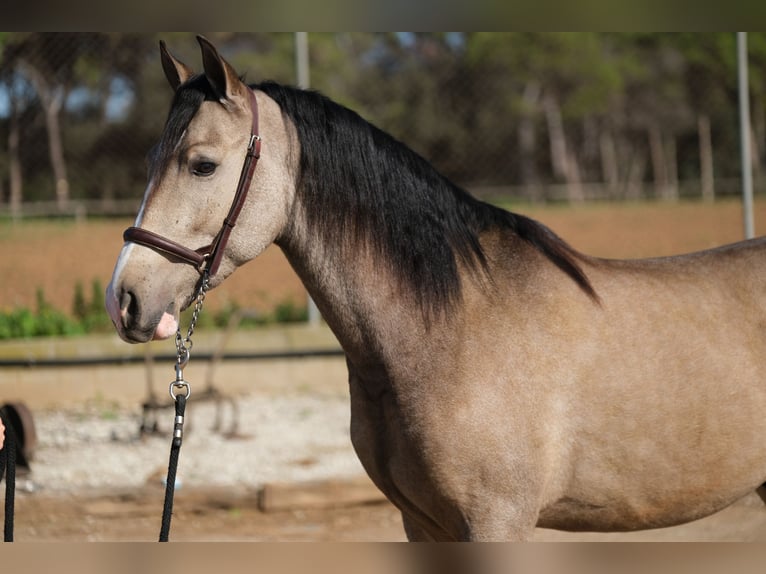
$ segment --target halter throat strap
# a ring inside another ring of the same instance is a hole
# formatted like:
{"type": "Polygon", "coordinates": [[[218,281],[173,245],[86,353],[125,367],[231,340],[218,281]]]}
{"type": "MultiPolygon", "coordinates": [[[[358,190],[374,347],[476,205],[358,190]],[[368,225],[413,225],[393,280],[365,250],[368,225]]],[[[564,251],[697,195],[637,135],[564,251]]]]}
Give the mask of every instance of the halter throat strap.
{"type": "Polygon", "coordinates": [[[172,257],[195,267],[200,274],[207,272],[210,278],[217,273],[229,238],[247,198],[255,168],[260,157],[261,139],[259,134],[258,107],[256,98],[252,90],[247,89],[252,115],[251,134],[237,188],[229,211],[212,243],[194,250],[184,246],[177,242],[149,230],[137,227],[128,227],[123,234],[124,241],[135,243],[172,257]]]}

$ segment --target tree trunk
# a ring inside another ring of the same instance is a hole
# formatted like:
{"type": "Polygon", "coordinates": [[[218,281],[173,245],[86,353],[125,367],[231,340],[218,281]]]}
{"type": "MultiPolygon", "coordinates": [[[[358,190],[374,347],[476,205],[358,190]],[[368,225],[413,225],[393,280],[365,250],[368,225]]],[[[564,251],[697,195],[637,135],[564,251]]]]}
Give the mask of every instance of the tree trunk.
{"type": "Polygon", "coordinates": [[[661,130],[657,124],[652,124],[648,130],[648,137],[655,189],[655,194],[657,197],[666,198],[667,192],[667,170],[661,130]]]}
{"type": "Polygon", "coordinates": [[[755,169],[758,176],[762,172],[766,158],[766,111],[763,106],[766,106],[766,99],[762,95],[759,99],[760,105],[753,106],[753,122],[755,134],[753,140],[756,144],[759,155],[754,156],[755,169]]]}
{"type": "Polygon", "coordinates": [[[18,113],[18,107],[12,90],[9,90],[10,98],[10,111],[8,139],[9,176],[10,184],[9,204],[11,216],[15,220],[21,217],[21,211],[23,188],[22,173],[20,155],[20,131],[18,113]]]}
{"type": "Polygon", "coordinates": [[[549,133],[551,159],[554,176],[567,182],[567,194],[569,201],[578,202],[584,200],[584,194],[581,183],[579,167],[576,159],[568,149],[560,108],[555,98],[548,92],[543,98],[543,106],[549,133]]]}
{"type": "Polygon", "coordinates": [[[677,150],[675,137],[671,135],[665,147],[666,158],[667,181],[664,199],[673,201],[677,201],[679,198],[678,175],[677,168],[677,150]]]}
{"type": "Polygon", "coordinates": [[[571,202],[581,202],[585,200],[584,190],[582,186],[581,171],[576,156],[571,152],[567,154],[567,182],[568,200],[571,202]]]}
{"type": "Polygon", "coordinates": [[[630,157],[629,167],[627,175],[625,197],[631,200],[644,199],[644,194],[643,181],[646,168],[646,158],[643,152],[639,151],[634,151],[630,157]]]}
{"type": "Polygon", "coordinates": [[[66,164],[63,153],[63,148],[59,120],[59,115],[61,103],[59,98],[54,98],[55,101],[46,109],[46,122],[49,138],[49,146],[51,163],[54,175],[56,200],[59,209],[64,210],[68,205],[70,197],[66,164]]]}
{"type": "Polygon", "coordinates": [[[535,125],[535,117],[541,88],[537,82],[531,81],[526,84],[522,98],[522,110],[518,127],[518,140],[520,152],[520,170],[521,182],[531,190],[529,199],[536,201],[542,199],[540,189],[536,163],[536,153],[537,141],[535,125]]]}
{"type": "Polygon", "coordinates": [[[54,186],[57,205],[60,210],[64,210],[67,206],[70,198],[66,164],[63,152],[61,132],[59,122],[59,116],[64,100],[64,94],[63,90],[58,93],[49,85],[47,79],[33,65],[23,64],[23,70],[28,76],[34,87],[44,109],[44,115],[49,144],[49,153],[54,179],[54,186]]]}
{"type": "Polygon", "coordinates": [[[601,160],[602,178],[607,188],[607,193],[610,198],[617,197],[619,182],[619,174],[615,141],[609,128],[603,128],[599,134],[599,144],[601,160]]]}
{"type": "Polygon", "coordinates": [[[598,165],[600,157],[600,132],[598,122],[593,115],[588,114],[583,119],[583,137],[581,151],[579,155],[580,161],[580,165],[582,169],[581,176],[587,181],[595,178],[591,175],[593,170],[593,166],[598,165]]]}
{"type": "Polygon", "coordinates": [[[750,138],[751,146],[751,165],[753,173],[756,178],[760,176],[761,167],[760,158],[760,146],[759,141],[752,123],[751,124],[750,132],[751,136],[750,138]]]}
{"type": "Polygon", "coordinates": [[[713,152],[710,122],[709,117],[705,114],[698,116],[698,129],[700,160],[700,169],[701,191],[702,197],[705,201],[712,202],[715,198],[714,181],[713,152]]]}
{"type": "Polygon", "coordinates": [[[549,136],[551,163],[555,179],[565,179],[567,174],[567,154],[565,137],[562,120],[559,107],[554,97],[546,93],[543,99],[543,104],[549,136]]]}

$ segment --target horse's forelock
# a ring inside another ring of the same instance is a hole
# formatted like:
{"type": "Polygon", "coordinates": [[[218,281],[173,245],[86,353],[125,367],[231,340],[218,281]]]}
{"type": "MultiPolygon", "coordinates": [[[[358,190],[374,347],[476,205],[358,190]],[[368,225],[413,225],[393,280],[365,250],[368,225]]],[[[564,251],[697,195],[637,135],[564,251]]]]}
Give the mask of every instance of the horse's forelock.
{"type": "Polygon", "coordinates": [[[193,118],[199,109],[203,101],[217,99],[205,75],[197,75],[179,87],[174,96],[168,115],[163,132],[158,143],[152,151],[149,159],[153,173],[164,173],[168,167],[172,158],[193,118]]]}

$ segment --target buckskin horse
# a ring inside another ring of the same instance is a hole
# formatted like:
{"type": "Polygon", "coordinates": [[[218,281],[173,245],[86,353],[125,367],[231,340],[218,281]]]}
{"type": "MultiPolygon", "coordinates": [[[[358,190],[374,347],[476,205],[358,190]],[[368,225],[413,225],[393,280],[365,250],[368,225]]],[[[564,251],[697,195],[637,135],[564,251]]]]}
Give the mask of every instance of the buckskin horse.
{"type": "Polygon", "coordinates": [[[683,256],[630,261],[600,259],[580,254],[540,223],[480,201],[446,179],[416,153],[350,111],[319,94],[269,82],[247,86],[211,43],[200,37],[204,74],[197,75],[160,45],[162,66],[175,93],[162,137],[150,154],[148,187],[134,226],[129,228],[107,292],[107,308],[121,338],[132,343],[172,336],[202,277],[214,287],[273,242],[282,249],[345,351],[349,375],[352,444],[374,483],[400,510],[410,540],[524,540],[539,526],[569,530],[626,531],[679,524],[714,513],[758,488],[766,478],[766,296],[766,243],[754,240],[683,256]]]}

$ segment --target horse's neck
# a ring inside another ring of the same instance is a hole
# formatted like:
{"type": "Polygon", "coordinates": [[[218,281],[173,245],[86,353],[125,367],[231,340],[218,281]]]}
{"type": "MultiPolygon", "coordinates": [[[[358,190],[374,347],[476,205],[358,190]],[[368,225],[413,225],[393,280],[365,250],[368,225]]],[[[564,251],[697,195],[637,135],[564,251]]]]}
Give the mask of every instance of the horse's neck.
{"type": "Polygon", "coordinates": [[[386,267],[377,262],[374,257],[363,249],[346,251],[326,245],[315,239],[279,243],[293,268],[301,279],[325,320],[341,343],[350,360],[360,362],[381,361],[391,353],[396,353],[399,346],[406,344],[405,339],[423,329],[422,314],[411,298],[402,296],[399,287],[386,267]]]}

